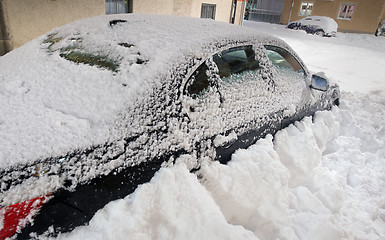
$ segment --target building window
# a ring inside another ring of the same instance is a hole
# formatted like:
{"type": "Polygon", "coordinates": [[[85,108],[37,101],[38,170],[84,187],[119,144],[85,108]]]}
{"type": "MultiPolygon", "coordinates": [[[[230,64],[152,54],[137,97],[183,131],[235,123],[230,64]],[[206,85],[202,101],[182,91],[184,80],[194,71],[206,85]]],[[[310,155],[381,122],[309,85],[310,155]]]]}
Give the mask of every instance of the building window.
{"type": "Polygon", "coordinates": [[[129,9],[129,2],[126,0],[106,0],[106,5],[105,3],[106,9],[106,14],[115,14],[126,13],[130,12],[129,9]]]}
{"type": "Polygon", "coordinates": [[[202,3],[201,12],[201,18],[208,18],[215,19],[215,15],[216,5],[214,4],[208,4],[202,3]]]}
{"type": "Polygon", "coordinates": [[[312,11],[313,5],[313,3],[311,2],[302,2],[299,14],[299,16],[310,16],[312,11]]]}
{"type": "Polygon", "coordinates": [[[351,20],[352,18],[353,13],[355,8],[355,5],[349,4],[342,4],[340,8],[339,15],[338,14],[338,19],[340,19],[351,20]]]}

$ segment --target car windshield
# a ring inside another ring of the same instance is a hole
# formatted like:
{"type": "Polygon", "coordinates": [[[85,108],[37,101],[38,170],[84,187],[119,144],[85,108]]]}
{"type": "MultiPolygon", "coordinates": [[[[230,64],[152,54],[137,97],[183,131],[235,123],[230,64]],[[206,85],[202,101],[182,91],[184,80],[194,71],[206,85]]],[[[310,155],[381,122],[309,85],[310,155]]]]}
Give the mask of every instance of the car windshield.
{"type": "Polygon", "coordinates": [[[188,84],[186,86],[185,93],[195,99],[195,98],[200,97],[206,92],[209,87],[209,82],[207,73],[208,69],[207,65],[204,63],[197,68],[197,69],[188,80],[188,84]]]}

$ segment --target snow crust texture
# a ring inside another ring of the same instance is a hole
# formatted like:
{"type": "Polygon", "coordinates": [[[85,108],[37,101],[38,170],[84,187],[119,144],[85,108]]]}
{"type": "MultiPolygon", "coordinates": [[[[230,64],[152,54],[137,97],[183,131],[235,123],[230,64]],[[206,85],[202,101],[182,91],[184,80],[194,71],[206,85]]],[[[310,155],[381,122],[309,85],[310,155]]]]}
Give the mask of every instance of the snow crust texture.
{"type": "Polygon", "coordinates": [[[337,239],[360,239],[381,240],[385,235],[385,92],[385,79],[383,71],[385,41],[368,35],[338,34],[335,39],[320,38],[297,31],[284,30],[284,26],[250,23],[251,27],[280,36],[298,51],[312,71],[324,71],[328,77],[340,84],[343,90],[340,106],[329,111],[317,112],[313,118],[309,117],[259,141],[246,150],[238,150],[226,166],[212,161],[203,162],[200,171],[191,174],[188,164],[193,159],[181,158],[173,165],[161,169],[150,182],[142,185],[132,194],[122,199],[112,202],[96,213],[88,226],[78,227],[72,232],[59,235],[57,239],[258,239],[318,240],[337,239]]]}
{"type": "Polygon", "coordinates": [[[93,236],[97,239],[110,239],[129,236],[137,240],[143,233],[150,233],[141,239],[224,239],[228,236],[233,239],[360,239],[381,240],[385,234],[385,129],[383,122],[385,115],[385,78],[382,68],[385,41],[368,35],[342,34],[338,33],[336,39],[320,38],[298,31],[290,31],[279,25],[247,22],[248,26],[281,37],[296,49],[313,71],[324,71],[328,77],[339,83],[343,90],[340,107],[328,112],[319,112],[312,118],[307,118],[281,131],[274,136],[268,136],[246,150],[238,150],[227,165],[212,163],[205,164],[197,175],[190,173],[182,163],[159,171],[151,182],[138,188],[135,193],[121,200],[113,202],[97,213],[89,226],[76,228],[72,233],[60,235],[58,239],[80,239],[85,236],[93,236]],[[347,57],[352,53],[356,54],[355,58],[347,57]],[[186,233],[182,236],[177,235],[182,230],[186,233]],[[180,221],[175,225],[175,218],[180,221]]]}
{"type": "MultiPolygon", "coordinates": [[[[148,112],[134,112],[140,102],[145,105],[152,104],[143,100],[170,80],[179,81],[178,76],[183,76],[191,63],[197,64],[197,59],[205,60],[219,48],[234,40],[253,41],[267,37],[263,35],[259,36],[232,25],[207,20],[199,21],[190,18],[134,14],[97,17],[78,21],[52,31],[9,53],[0,59],[0,101],[3,105],[0,109],[0,168],[6,168],[32,163],[45,158],[65,155],[72,151],[80,150],[146,131],[143,127],[155,121],[151,107],[147,107],[148,112]],[[110,26],[109,21],[117,19],[127,21],[110,26]],[[133,113],[136,119],[146,118],[141,122],[132,122],[133,113]],[[227,37],[221,37],[225,31],[227,37]]],[[[176,106],[172,105],[168,112],[176,111],[176,106]]]]}
{"type": "Polygon", "coordinates": [[[96,177],[147,161],[182,152],[213,158],[214,151],[210,139],[223,133],[223,140],[218,138],[215,144],[221,144],[234,138],[228,135],[232,130],[239,137],[251,129],[256,129],[269,123],[279,124],[281,118],[294,115],[297,111],[307,113],[311,109],[326,108],[331,104],[321,92],[313,93],[310,89],[310,74],[300,59],[291,48],[280,39],[237,26],[213,21],[171,16],[131,14],[125,15],[104,16],[81,20],[57,29],[0,58],[0,66],[3,70],[0,74],[0,102],[5,103],[0,110],[0,191],[0,205],[5,206],[53,192],[64,186],[69,190],[96,177]],[[221,80],[212,56],[230,48],[239,46],[253,48],[258,69],[221,80]],[[195,99],[182,92],[190,76],[202,63],[208,66],[207,76],[211,82],[215,82],[217,86],[210,86],[206,97],[195,99]],[[303,68],[299,74],[274,68],[263,45],[275,46],[292,54],[303,68]],[[202,146],[199,154],[192,148],[198,145],[202,146]],[[193,113],[188,110],[192,105],[197,110],[193,113]],[[41,188],[29,188],[37,183],[41,188]],[[111,20],[121,20],[114,25],[111,20]]]}

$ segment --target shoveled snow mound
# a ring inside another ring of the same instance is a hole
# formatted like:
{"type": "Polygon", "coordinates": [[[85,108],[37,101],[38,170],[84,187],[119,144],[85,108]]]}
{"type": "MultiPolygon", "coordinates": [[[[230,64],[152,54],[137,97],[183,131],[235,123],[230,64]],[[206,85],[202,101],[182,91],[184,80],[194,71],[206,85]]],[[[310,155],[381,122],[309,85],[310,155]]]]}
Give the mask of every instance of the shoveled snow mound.
{"type": "Polygon", "coordinates": [[[90,223],[90,226],[78,228],[69,235],[62,236],[71,239],[190,239],[252,239],[254,235],[240,226],[234,226],[226,222],[225,218],[219,207],[206,189],[198,181],[195,175],[190,173],[185,166],[179,165],[171,168],[165,168],[160,170],[151,182],[142,186],[132,195],[120,200],[111,203],[97,213],[90,223]]]}

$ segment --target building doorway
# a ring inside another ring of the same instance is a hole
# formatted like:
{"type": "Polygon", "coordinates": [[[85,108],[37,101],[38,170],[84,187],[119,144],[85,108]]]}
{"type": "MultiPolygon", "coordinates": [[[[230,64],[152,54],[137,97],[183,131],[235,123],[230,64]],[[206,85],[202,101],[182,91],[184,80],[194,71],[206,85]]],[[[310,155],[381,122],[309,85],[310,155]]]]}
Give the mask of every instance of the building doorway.
{"type": "Polygon", "coordinates": [[[246,8],[245,19],[247,19],[252,21],[256,21],[274,23],[280,23],[280,21],[284,5],[284,0],[248,0],[246,8]]]}
{"type": "Polygon", "coordinates": [[[128,13],[132,13],[132,0],[106,0],[105,7],[106,5],[106,14],[113,14],[128,13]]]}

